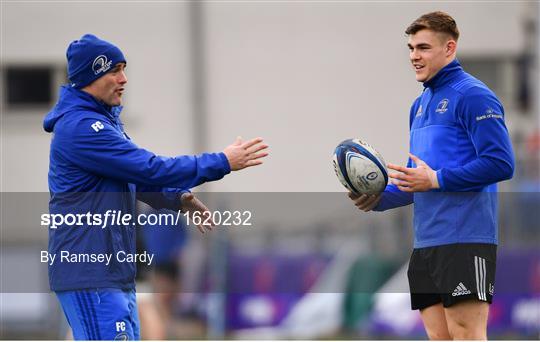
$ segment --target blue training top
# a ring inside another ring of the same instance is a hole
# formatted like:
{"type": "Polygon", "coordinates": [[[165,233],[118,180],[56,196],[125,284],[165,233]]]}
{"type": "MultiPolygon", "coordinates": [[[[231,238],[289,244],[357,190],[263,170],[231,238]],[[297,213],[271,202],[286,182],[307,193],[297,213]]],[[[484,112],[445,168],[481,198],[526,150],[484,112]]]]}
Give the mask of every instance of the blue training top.
{"type": "MultiPolygon", "coordinates": [[[[437,174],[440,189],[425,192],[407,193],[390,184],[386,188],[379,204],[374,210],[381,211],[414,203],[414,248],[421,248],[456,243],[498,243],[497,222],[497,182],[512,178],[514,168],[514,159],[510,139],[504,121],[504,109],[497,97],[485,84],[464,71],[458,61],[454,60],[442,69],[430,80],[424,83],[424,90],[412,105],[410,113],[410,152],[426,162],[437,174]]],[[[407,167],[415,167],[414,163],[409,159],[407,167]]]]}
{"type": "MultiPolygon", "coordinates": [[[[50,149],[49,184],[50,195],[49,210],[51,214],[100,215],[104,222],[106,213],[129,214],[135,217],[135,200],[139,199],[157,209],[163,208],[180,210],[180,193],[207,181],[218,180],[231,171],[228,161],[224,153],[203,154],[196,156],[163,157],[136,146],[124,132],[119,116],[122,107],[110,107],[98,101],[86,92],[63,85],[58,103],[44,118],[44,129],[48,132],[53,132],[50,149]]],[[[126,223],[110,218],[106,227],[89,224],[87,217],[77,222],[83,225],[61,225],[54,229],[49,229],[49,254],[55,256],[54,262],[49,265],[49,280],[52,291],[75,290],[89,288],[110,288],[133,289],[136,270],[134,261],[128,261],[126,256],[135,254],[135,236],[136,220],[126,223]],[[110,261],[97,258],[101,255],[112,255],[110,261]]],[[[91,223],[98,223],[92,219],[91,223]]]]}

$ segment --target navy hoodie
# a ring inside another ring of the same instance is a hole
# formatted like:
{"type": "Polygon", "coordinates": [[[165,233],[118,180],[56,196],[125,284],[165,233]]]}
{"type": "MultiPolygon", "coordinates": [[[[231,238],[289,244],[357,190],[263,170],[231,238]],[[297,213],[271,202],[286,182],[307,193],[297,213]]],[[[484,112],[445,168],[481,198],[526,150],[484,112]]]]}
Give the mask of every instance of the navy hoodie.
{"type": "MultiPolygon", "coordinates": [[[[204,154],[193,156],[163,157],[138,147],[126,135],[119,117],[121,107],[110,107],[100,102],[88,93],[63,85],[58,103],[44,118],[44,130],[53,133],[50,148],[49,185],[50,195],[49,214],[99,214],[103,219],[106,212],[136,215],[135,206],[136,198],[156,208],[180,209],[179,194],[204,182],[218,180],[231,171],[228,161],[224,153],[204,154]]],[[[116,222],[105,227],[88,224],[88,220],[84,219],[73,225],[63,225],[49,229],[49,254],[56,257],[54,263],[49,266],[49,279],[51,290],[58,291],[92,288],[110,288],[133,289],[136,270],[134,262],[117,261],[116,254],[135,254],[135,219],[126,224],[116,222]],[[100,255],[113,255],[110,262],[95,260],[100,255]],[[83,256],[74,262],[70,258],[83,256]],[[90,261],[83,258],[94,256],[90,261]]]]}

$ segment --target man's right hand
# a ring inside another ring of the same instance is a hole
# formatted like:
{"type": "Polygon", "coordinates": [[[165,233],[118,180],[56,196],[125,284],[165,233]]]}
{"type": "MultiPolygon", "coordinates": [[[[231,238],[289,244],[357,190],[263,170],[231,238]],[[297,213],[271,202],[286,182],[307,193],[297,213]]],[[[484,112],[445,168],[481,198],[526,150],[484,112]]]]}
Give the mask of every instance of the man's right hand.
{"type": "Polygon", "coordinates": [[[356,194],[352,192],[349,192],[348,195],[350,199],[354,202],[356,207],[360,210],[367,212],[371,211],[374,207],[376,207],[379,202],[381,198],[381,193],[374,195],[360,194],[356,194]]]}
{"type": "Polygon", "coordinates": [[[181,213],[187,213],[190,217],[191,221],[194,222],[195,217],[203,218],[201,223],[196,226],[200,232],[204,234],[206,230],[212,230],[216,225],[211,217],[212,214],[206,205],[192,194],[191,192],[184,192],[181,196],[181,213]]]}
{"type": "Polygon", "coordinates": [[[236,141],[232,144],[225,148],[223,152],[226,156],[230,165],[231,171],[237,171],[249,167],[259,165],[263,163],[262,159],[268,155],[268,152],[260,152],[268,148],[268,145],[264,144],[262,138],[256,138],[244,142],[241,137],[237,137],[236,141]]]}

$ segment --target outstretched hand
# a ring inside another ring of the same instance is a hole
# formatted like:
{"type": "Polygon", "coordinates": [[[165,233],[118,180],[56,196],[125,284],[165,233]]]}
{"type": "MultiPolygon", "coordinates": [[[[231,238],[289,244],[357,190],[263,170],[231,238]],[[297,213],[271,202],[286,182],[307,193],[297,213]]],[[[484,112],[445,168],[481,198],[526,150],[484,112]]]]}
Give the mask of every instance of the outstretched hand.
{"type": "Polygon", "coordinates": [[[397,186],[401,191],[408,192],[421,192],[439,188],[436,172],[432,168],[419,158],[412,154],[409,154],[411,159],[418,166],[415,168],[409,168],[393,164],[387,164],[388,168],[399,172],[401,173],[392,172],[387,175],[391,178],[391,183],[397,186]]]}
{"type": "Polygon", "coordinates": [[[223,153],[225,154],[229,162],[231,170],[234,171],[240,170],[249,167],[259,165],[263,163],[262,158],[266,157],[269,153],[262,151],[268,148],[268,145],[264,144],[262,138],[255,138],[244,142],[241,137],[237,137],[235,142],[224,149],[223,153]]]}
{"type": "Polygon", "coordinates": [[[194,216],[202,217],[201,223],[196,226],[203,235],[206,231],[206,230],[210,231],[216,226],[212,219],[208,207],[191,193],[187,192],[181,194],[181,212],[186,213],[190,216],[191,222],[198,222],[194,220],[194,216]],[[205,219],[208,217],[210,219],[205,219]]]}

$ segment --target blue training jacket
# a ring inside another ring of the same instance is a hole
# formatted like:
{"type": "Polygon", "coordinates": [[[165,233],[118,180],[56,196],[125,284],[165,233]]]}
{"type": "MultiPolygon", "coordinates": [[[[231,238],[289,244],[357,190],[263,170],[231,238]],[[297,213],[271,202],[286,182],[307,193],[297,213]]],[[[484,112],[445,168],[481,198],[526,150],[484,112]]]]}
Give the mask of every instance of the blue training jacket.
{"type": "MultiPolygon", "coordinates": [[[[204,154],[193,156],[163,157],[136,146],[124,132],[119,116],[122,107],[110,107],[98,101],[88,93],[63,85],[58,103],[44,118],[44,130],[53,133],[50,149],[50,164],[48,177],[50,194],[49,214],[101,214],[103,221],[105,212],[136,215],[136,199],[142,200],[157,209],[163,208],[180,210],[180,193],[207,181],[218,180],[231,171],[228,161],[224,153],[204,154]]],[[[49,266],[49,279],[51,290],[58,291],[92,288],[110,288],[133,289],[136,270],[134,262],[124,261],[126,254],[135,254],[135,220],[127,224],[116,221],[112,223],[110,217],[107,227],[89,225],[86,219],[81,220],[82,225],[62,225],[55,229],[49,229],[49,253],[56,256],[53,264],[49,266]],[[109,263],[95,259],[100,254],[114,255],[109,263]],[[84,255],[95,255],[94,259],[88,262],[84,255]],[[115,256],[120,253],[122,263],[115,256]],[[62,254],[69,257],[61,259],[62,254]]]]}
{"type": "MultiPolygon", "coordinates": [[[[414,203],[414,249],[456,243],[498,243],[497,214],[497,182],[512,178],[514,168],[514,159],[510,139],[504,121],[504,109],[497,97],[485,84],[464,71],[458,61],[454,60],[442,69],[430,80],[424,83],[424,90],[412,105],[410,113],[410,151],[428,164],[432,169],[436,170],[440,189],[424,192],[408,193],[402,192],[394,185],[387,186],[378,205],[374,210],[381,211],[414,203]]],[[[408,167],[417,167],[409,158],[408,167]]]]}

